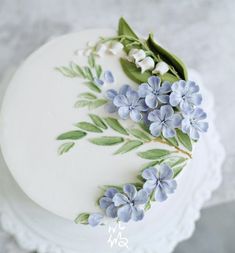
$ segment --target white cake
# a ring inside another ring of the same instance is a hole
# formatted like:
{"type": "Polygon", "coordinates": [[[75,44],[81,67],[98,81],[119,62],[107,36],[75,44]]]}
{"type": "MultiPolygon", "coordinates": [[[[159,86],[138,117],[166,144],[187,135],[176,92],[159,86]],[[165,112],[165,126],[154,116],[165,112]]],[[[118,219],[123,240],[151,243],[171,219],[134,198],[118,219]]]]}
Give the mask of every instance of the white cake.
{"type": "MultiPolygon", "coordinates": [[[[169,165],[173,174],[169,180],[174,181],[174,187],[167,192],[167,198],[166,202],[156,203],[151,199],[151,210],[145,212],[145,218],[139,222],[133,220],[128,223],[128,227],[132,233],[137,229],[143,234],[149,224],[157,222],[157,216],[170,213],[169,218],[182,200],[183,185],[188,184],[187,177],[183,176],[182,168],[187,171],[186,163],[191,159],[191,142],[189,137],[183,139],[187,134],[178,130],[183,126],[177,127],[177,137],[174,141],[161,136],[154,136],[140,128],[139,123],[130,119],[123,119],[117,112],[111,113],[106,110],[107,91],[111,89],[118,90],[125,84],[129,84],[132,89],[138,91],[138,83],[120,63],[120,59],[125,59],[126,63],[135,60],[140,79],[148,73],[160,77],[162,81],[176,82],[180,79],[173,62],[159,61],[157,72],[151,61],[143,61],[149,57],[147,51],[143,58],[139,49],[132,46],[139,52],[127,55],[120,43],[124,41],[109,41],[96,45],[101,36],[105,38],[116,37],[115,31],[109,30],[87,30],[82,32],[66,35],[53,40],[43,46],[26,59],[13,77],[6,92],[1,111],[0,140],[2,152],[9,169],[16,181],[25,193],[36,203],[53,214],[78,223],[88,224],[89,215],[100,213],[104,217],[101,224],[109,224],[122,218],[112,219],[97,203],[104,195],[104,189],[117,186],[118,191],[125,195],[119,188],[126,184],[134,184],[140,190],[147,179],[138,180],[137,176],[141,177],[143,167],[159,167],[163,163],[169,165]],[[95,47],[94,57],[96,66],[102,66],[102,74],[99,80],[92,80],[92,87],[84,84],[84,78],[77,66],[90,66],[94,78],[96,74],[93,59],[89,56],[95,47]],[[102,141],[118,142],[115,145],[98,145],[102,136],[111,136],[116,138],[102,141]],[[159,151],[155,158],[150,157],[152,153],[145,153],[152,150],[159,151]],[[98,116],[101,122],[95,122],[89,114],[98,116]],[[120,150],[121,146],[129,141],[133,147],[127,146],[120,150]],[[116,123],[113,119],[118,120],[122,127],[116,123]],[[157,161],[154,165],[145,165],[157,161]],[[140,131],[133,133],[133,128],[140,131]],[[81,214],[86,216],[76,219],[81,214]],[[118,149],[120,154],[114,154],[118,149]],[[80,122],[90,123],[85,125],[80,122]],[[104,83],[100,84],[101,78],[104,83]],[[180,172],[179,176],[173,179],[180,172]]],[[[85,232],[95,236],[93,229],[89,225],[85,232]]],[[[150,198],[141,209],[149,209],[150,198]]],[[[158,106],[164,106],[164,102],[159,101],[158,106]]],[[[176,110],[175,114],[181,113],[178,106],[176,110]]],[[[159,109],[150,107],[150,112],[159,109]]],[[[78,229],[85,230],[78,224],[78,229]]],[[[170,106],[168,101],[165,106],[170,106]]]]}

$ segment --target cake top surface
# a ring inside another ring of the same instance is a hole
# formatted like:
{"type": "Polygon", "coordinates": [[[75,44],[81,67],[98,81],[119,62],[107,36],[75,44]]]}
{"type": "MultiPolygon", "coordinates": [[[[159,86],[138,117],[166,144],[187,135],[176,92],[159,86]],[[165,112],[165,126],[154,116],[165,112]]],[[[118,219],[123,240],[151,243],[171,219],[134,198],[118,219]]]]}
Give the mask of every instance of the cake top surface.
{"type": "Polygon", "coordinates": [[[60,37],[49,42],[36,51],[25,61],[12,78],[6,93],[1,111],[1,125],[0,138],[3,155],[14,178],[29,197],[44,208],[60,216],[85,224],[97,225],[105,214],[100,211],[100,207],[109,218],[117,218],[125,222],[131,220],[137,221],[143,219],[143,205],[146,211],[151,207],[151,201],[164,201],[177,187],[175,178],[191,157],[192,141],[199,139],[199,132],[207,131],[207,123],[203,122],[205,114],[198,106],[201,102],[201,96],[198,92],[200,88],[193,82],[187,81],[186,68],[180,60],[166,51],[153,41],[152,35],[145,43],[139,39],[122,19],[119,24],[118,36],[113,30],[88,30],[60,37]]]}

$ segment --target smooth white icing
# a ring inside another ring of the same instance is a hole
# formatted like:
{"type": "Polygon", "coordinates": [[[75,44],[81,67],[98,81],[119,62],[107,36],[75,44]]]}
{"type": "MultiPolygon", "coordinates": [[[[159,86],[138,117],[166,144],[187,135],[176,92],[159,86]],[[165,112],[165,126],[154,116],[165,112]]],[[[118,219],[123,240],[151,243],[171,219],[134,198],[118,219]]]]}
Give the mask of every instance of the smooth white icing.
{"type": "MultiPolygon", "coordinates": [[[[88,120],[87,109],[77,109],[73,107],[79,93],[87,91],[80,78],[70,78],[63,76],[53,69],[58,66],[67,65],[72,59],[81,65],[87,64],[87,58],[83,56],[74,54],[77,50],[85,48],[88,41],[95,42],[99,36],[106,36],[115,34],[110,30],[88,30],[79,33],[66,35],[51,41],[32,54],[21,66],[12,79],[6,93],[1,111],[0,139],[3,155],[12,174],[22,189],[32,200],[53,213],[72,220],[81,212],[94,212],[99,210],[95,203],[100,194],[98,186],[121,184],[135,181],[140,168],[146,161],[138,157],[135,151],[122,155],[111,155],[119,146],[107,147],[97,146],[89,143],[87,139],[98,134],[91,134],[86,138],[79,140],[74,148],[60,157],[57,153],[57,149],[62,142],[57,141],[55,137],[64,132],[77,128],[72,126],[79,121],[88,120]]],[[[115,84],[106,84],[105,88],[117,88],[125,83],[135,85],[124,73],[120,66],[118,57],[107,54],[98,60],[104,70],[111,70],[115,78],[115,84]]],[[[148,148],[155,148],[162,145],[154,143],[148,144],[148,148]]],[[[101,108],[91,112],[106,114],[101,108]]],[[[105,135],[119,135],[111,131],[107,131],[105,135]]],[[[147,149],[145,145],[138,150],[147,149]]],[[[124,125],[129,123],[124,121],[124,125]]]]}

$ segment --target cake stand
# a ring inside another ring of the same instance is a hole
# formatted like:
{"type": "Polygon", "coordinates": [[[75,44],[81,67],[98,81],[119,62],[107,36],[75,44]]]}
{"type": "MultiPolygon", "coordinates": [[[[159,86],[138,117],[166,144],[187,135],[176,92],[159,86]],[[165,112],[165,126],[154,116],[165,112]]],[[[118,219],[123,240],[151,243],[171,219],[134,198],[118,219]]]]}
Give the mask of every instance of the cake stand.
{"type": "MultiPolygon", "coordinates": [[[[124,235],[129,230],[122,225],[114,230],[106,225],[94,230],[94,235],[97,234],[97,241],[90,241],[87,235],[92,228],[85,226],[75,224],[70,221],[55,215],[47,211],[39,206],[27,197],[22,191],[12,177],[5,164],[1,155],[0,160],[0,204],[1,222],[3,229],[13,235],[21,247],[27,250],[37,251],[39,253],[76,253],[80,252],[85,253],[92,252],[103,253],[112,252],[155,253],[159,252],[164,253],[170,253],[179,242],[191,236],[194,230],[195,222],[200,216],[200,210],[205,202],[210,198],[212,191],[218,187],[221,181],[221,168],[225,155],[223,147],[220,142],[219,137],[214,125],[214,120],[213,97],[201,84],[201,88],[203,95],[207,101],[205,108],[208,113],[210,128],[208,134],[203,136],[194,151],[194,159],[185,169],[179,179],[186,177],[185,183],[180,185],[179,181],[177,202],[173,199],[166,204],[169,205],[169,213],[162,213],[161,217],[154,217],[154,210],[157,206],[149,211],[151,219],[145,218],[146,226],[144,231],[139,231],[134,235],[124,235]],[[103,232],[107,229],[107,235],[102,244],[96,244],[99,240],[99,229],[103,232]],[[109,237],[113,235],[111,244],[109,237]],[[171,210],[172,205],[176,208],[171,210]],[[156,218],[154,223],[152,217],[156,218]],[[127,239],[128,244],[125,243],[127,239]]],[[[201,83],[200,77],[195,71],[191,70],[190,73],[191,78],[201,83]]],[[[0,85],[1,89],[7,85],[7,77],[4,83],[0,85]]]]}

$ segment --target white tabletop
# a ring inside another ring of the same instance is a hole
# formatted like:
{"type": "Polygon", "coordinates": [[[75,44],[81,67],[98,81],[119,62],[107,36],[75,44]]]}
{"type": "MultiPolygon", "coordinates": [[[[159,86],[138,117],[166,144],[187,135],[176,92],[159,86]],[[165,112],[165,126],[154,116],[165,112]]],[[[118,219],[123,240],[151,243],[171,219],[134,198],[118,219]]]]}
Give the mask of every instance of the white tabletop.
{"type": "MultiPolygon", "coordinates": [[[[0,0],[0,50],[1,54],[0,61],[0,79],[9,68],[17,66],[28,55],[51,37],[70,32],[92,27],[101,28],[105,27],[116,28],[119,16],[123,15],[133,27],[141,33],[145,34],[145,31],[153,31],[161,39],[161,43],[183,58],[187,65],[199,71],[204,79],[204,84],[211,90],[215,97],[215,108],[217,115],[217,126],[227,153],[226,161],[223,167],[224,180],[221,186],[214,194],[208,205],[217,204],[235,199],[235,177],[233,165],[235,160],[235,142],[231,141],[235,122],[233,117],[235,90],[233,77],[234,69],[234,58],[235,50],[233,46],[235,42],[235,36],[232,32],[235,22],[234,10],[235,4],[234,0],[214,1],[210,0],[184,1],[173,2],[169,0],[160,1],[120,0],[105,0],[67,1],[49,0],[34,1],[14,0],[10,1],[0,0]]],[[[18,252],[9,238],[0,231],[0,253],[18,252]]],[[[0,97],[3,93],[5,88],[0,86],[0,97]]]]}

